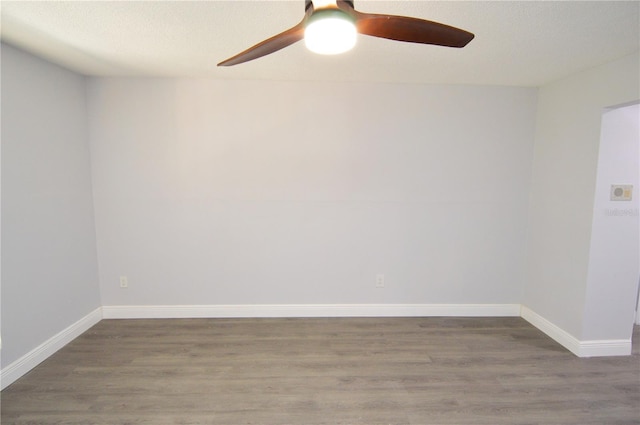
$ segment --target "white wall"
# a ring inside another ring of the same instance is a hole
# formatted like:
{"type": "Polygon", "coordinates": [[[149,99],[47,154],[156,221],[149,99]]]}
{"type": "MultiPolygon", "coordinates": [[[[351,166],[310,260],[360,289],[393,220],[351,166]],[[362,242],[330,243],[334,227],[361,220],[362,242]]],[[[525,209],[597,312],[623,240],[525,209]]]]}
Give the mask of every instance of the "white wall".
{"type": "Polygon", "coordinates": [[[594,318],[585,318],[588,270],[601,122],[604,108],[640,99],[638,75],[639,58],[636,54],[580,73],[542,87],[539,92],[531,198],[527,281],[525,287],[523,304],[577,339],[584,339],[584,323],[593,323],[594,318]]]}
{"type": "Polygon", "coordinates": [[[517,303],[521,300],[536,97],[536,89],[520,88],[301,83],[157,79],[95,79],[89,83],[89,121],[101,289],[103,305],[314,304],[373,303],[517,303]],[[376,272],[386,275],[386,288],[374,289],[376,272]],[[128,275],[129,289],[119,289],[119,275],[128,275]]]}
{"type": "Polygon", "coordinates": [[[640,240],[638,188],[640,133],[640,104],[607,110],[602,116],[601,139],[599,153],[593,222],[592,228],[587,281],[587,295],[585,305],[585,320],[583,326],[583,339],[590,340],[615,339],[627,339],[631,336],[634,321],[638,280],[640,276],[640,240]],[[610,201],[611,184],[626,184],[635,186],[631,201],[610,201]]]}
{"type": "Polygon", "coordinates": [[[3,368],[100,306],[89,158],[84,78],[2,43],[2,130],[2,216],[2,296],[1,315],[3,368]]]}

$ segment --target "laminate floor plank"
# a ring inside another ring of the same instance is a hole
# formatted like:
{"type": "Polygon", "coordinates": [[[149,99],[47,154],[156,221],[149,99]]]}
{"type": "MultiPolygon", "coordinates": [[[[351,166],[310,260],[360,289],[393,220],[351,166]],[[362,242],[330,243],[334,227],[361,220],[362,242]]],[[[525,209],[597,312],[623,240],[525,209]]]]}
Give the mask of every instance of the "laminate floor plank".
{"type": "Polygon", "coordinates": [[[103,320],[0,393],[2,425],[51,424],[156,424],[265,425],[304,424],[428,425],[571,424],[640,424],[640,330],[635,327],[633,356],[579,359],[520,318],[317,318],[309,319],[209,319],[103,320]]]}

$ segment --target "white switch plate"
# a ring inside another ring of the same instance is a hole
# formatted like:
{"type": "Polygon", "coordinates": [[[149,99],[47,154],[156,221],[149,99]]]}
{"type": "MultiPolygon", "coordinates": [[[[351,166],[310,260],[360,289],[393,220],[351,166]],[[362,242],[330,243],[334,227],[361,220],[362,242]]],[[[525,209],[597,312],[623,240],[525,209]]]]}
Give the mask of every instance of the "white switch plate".
{"type": "Polygon", "coordinates": [[[120,276],[120,287],[123,288],[128,288],[128,280],[127,276],[120,276]]]}
{"type": "Polygon", "coordinates": [[[610,200],[613,201],[631,201],[632,197],[633,185],[611,185],[610,200]]]}
{"type": "Polygon", "coordinates": [[[377,274],[376,277],[376,285],[375,283],[376,288],[381,288],[385,287],[384,274],[377,274]]]}

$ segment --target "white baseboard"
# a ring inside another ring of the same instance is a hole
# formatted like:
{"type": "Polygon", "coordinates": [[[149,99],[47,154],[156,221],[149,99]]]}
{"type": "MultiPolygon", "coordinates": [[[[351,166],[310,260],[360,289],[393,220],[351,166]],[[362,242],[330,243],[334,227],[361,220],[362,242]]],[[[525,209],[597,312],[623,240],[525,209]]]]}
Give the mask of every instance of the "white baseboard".
{"type": "Polygon", "coordinates": [[[579,356],[580,350],[580,341],[570,334],[530,309],[523,305],[521,308],[521,317],[563,346],[576,355],[579,356]]]}
{"type": "Polygon", "coordinates": [[[521,317],[543,332],[577,356],[581,357],[622,356],[631,355],[632,344],[630,340],[592,340],[582,341],[567,332],[551,322],[525,306],[521,306],[521,317]]]}
{"type": "Polygon", "coordinates": [[[104,319],[164,318],[239,318],[258,317],[265,318],[280,317],[284,318],[297,317],[413,317],[428,316],[493,317],[520,316],[520,304],[345,304],[325,305],[313,304],[291,305],[277,305],[178,305],[150,306],[103,306],[103,315],[104,319]]]}
{"type": "Polygon", "coordinates": [[[528,308],[519,304],[346,304],[326,305],[310,304],[308,305],[217,305],[105,306],[97,309],[62,331],[58,333],[0,371],[0,390],[5,388],[84,332],[103,319],[174,318],[242,318],[259,317],[263,318],[278,317],[286,318],[301,317],[522,317],[560,344],[579,357],[612,356],[622,356],[631,354],[631,340],[580,341],[575,337],[528,308]]]}
{"type": "Polygon", "coordinates": [[[63,347],[97,323],[102,320],[102,309],[98,308],[81,319],[44,342],[20,358],[8,365],[0,371],[0,390],[5,388],[63,347]]]}
{"type": "Polygon", "coordinates": [[[580,352],[579,357],[593,357],[616,356],[627,356],[631,354],[632,350],[632,341],[630,340],[588,340],[580,342],[580,352]]]}

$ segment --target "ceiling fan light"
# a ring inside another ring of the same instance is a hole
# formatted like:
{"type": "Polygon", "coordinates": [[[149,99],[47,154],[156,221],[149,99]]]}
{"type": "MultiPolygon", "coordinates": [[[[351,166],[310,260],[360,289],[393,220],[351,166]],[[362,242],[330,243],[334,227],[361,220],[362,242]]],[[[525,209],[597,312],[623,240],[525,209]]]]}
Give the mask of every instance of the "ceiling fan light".
{"type": "Polygon", "coordinates": [[[349,15],[337,9],[329,9],[327,10],[318,10],[310,17],[305,30],[305,43],[307,48],[315,53],[329,55],[342,53],[351,49],[355,46],[357,35],[355,24],[349,15]]]}

